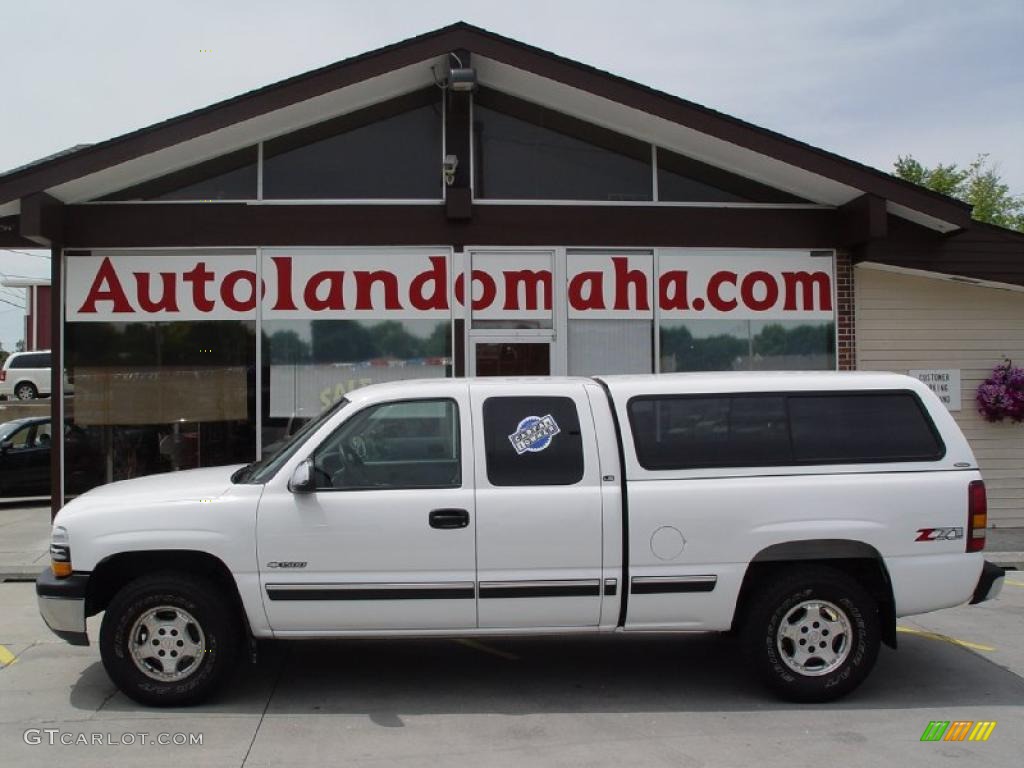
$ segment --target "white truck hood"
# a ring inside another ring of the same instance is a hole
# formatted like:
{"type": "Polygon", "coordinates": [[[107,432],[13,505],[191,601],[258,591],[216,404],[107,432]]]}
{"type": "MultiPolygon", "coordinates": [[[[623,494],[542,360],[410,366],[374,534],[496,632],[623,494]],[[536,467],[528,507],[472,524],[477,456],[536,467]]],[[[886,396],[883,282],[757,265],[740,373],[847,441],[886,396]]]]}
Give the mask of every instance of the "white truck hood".
{"type": "Polygon", "coordinates": [[[94,488],[66,505],[64,509],[72,513],[78,507],[94,507],[98,502],[102,504],[118,504],[126,502],[139,507],[158,502],[173,501],[183,501],[216,498],[232,487],[230,476],[242,465],[231,465],[164,473],[115,482],[94,488]]]}

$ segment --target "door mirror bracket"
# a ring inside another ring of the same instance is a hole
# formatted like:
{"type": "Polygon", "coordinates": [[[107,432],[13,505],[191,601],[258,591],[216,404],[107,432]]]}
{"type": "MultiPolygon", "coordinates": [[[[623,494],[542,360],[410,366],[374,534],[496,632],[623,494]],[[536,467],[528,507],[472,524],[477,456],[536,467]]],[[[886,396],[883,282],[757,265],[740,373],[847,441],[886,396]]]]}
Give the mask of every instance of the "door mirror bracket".
{"type": "Polygon", "coordinates": [[[313,480],[312,459],[306,459],[297,466],[293,472],[288,485],[290,491],[297,494],[304,493],[313,493],[316,489],[315,484],[313,480]]]}

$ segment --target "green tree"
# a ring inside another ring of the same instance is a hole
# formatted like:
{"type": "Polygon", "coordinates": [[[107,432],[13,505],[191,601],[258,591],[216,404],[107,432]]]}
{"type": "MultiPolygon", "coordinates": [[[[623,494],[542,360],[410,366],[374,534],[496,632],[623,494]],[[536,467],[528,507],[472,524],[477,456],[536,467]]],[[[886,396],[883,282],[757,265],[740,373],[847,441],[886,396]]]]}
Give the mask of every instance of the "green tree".
{"type": "Polygon", "coordinates": [[[941,193],[961,199],[973,206],[972,215],[976,220],[1024,232],[1024,196],[1013,195],[987,154],[980,154],[966,167],[961,167],[956,164],[940,164],[930,168],[923,165],[911,155],[899,156],[894,164],[895,176],[941,193]]]}

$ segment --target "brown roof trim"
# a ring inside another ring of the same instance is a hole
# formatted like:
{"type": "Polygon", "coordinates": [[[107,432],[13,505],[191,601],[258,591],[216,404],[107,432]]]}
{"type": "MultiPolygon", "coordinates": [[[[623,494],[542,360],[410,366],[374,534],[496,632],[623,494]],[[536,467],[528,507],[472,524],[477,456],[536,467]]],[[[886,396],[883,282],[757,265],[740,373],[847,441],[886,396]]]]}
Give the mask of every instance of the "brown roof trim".
{"type": "Polygon", "coordinates": [[[867,261],[973,279],[1024,286],[1024,233],[979,222],[971,222],[969,226],[960,232],[944,235],[891,215],[888,222],[889,237],[869,242],[855,252],[854,262],[867,261]]]}
{"type": "Polygon", "coordinates": [[[0,202],[45,189],[125,161],[310,98],[461,48],[686,126],[963,227],[971,221],[969,205],[818,148],[671,95],[465,23],[459,22],[250,92],[122,136],[0,176],[0,202]]]}
{"type": "Polygon", "coordinates": [[[462,245],[537,246],[555,242],[569,246],[592,246],[595,242],[617,247],[653,247],[666,246],[790,248],[834,248],[839,237],[841,212],[833,209],[687,208],[649,206],[503,205],[475,206],[471,220],[452,222],[441,205],[249,205],[242,203],[157,203],[145,204],[65,205],[64,209],[64,245],[68,248],[94,248],[274,246],[421,245],[425,243],[462,245]]]}

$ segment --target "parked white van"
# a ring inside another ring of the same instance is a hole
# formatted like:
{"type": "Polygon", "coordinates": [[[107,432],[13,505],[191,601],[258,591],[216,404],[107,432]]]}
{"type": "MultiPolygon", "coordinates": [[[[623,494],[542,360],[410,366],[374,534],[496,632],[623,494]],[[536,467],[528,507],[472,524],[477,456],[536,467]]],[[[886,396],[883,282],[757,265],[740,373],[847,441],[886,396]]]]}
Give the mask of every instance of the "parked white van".
{"type": "Polygon", "coordinates": [[[1002,586],[1003,571],[984,560],[986,494],[975,458],[949,413],[927,387],[911,377],[873,373],[745,373],[518,379],[448,379],[384,384],[359,389],[301,429],[275,454],[251,465],[204,469],[114,483],[88,492],[62,508],[53,526],[52,567],[36,581],[41,613],[53,631],[73,644],[88,644],[85,617],[105,610],[98,643],[107,673],[126,694],[146,704],[185,704],[202,700],[223,681],[244,639],[488,635],[665,631],[738,633],[753,671],[784,698],[827,701],[853,690],[870,672],[882,643],[896,647],[896,618],[992,598],[1002,586]]]}
{"type": "MultiPolygon", "coordinates": [[[[51,350],[40,350],[27,352],[16,352],[9,355],[0,369],[0,396],[9,399],[31,400],[41,396],[49,396],[51,391],[51,350]]],[[[65,391],[70,393],[72,389],[65,380],[65,391]]]]}

